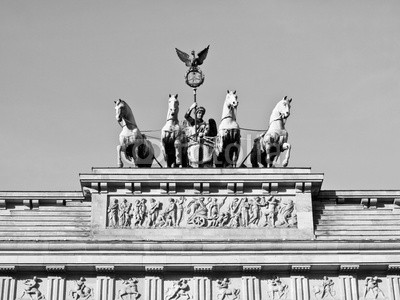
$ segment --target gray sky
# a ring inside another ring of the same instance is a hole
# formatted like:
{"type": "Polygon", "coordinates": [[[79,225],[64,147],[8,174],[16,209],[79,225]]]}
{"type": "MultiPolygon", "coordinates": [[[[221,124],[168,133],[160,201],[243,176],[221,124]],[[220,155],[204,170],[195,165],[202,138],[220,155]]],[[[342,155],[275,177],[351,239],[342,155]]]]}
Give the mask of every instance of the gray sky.
{"type": "MultiPolygon", "coordinates": [[[[239,96],[238,121],[241,127],[265,129],[273,106],[285,95],[293,97],[292,113],[286,125],[292,147],[291,167],[312,167],[312,171],[325,173],[324,189],[399,189],[398,177],[400,137],[398,133],[400,105],[400,4],[398,0],[374,1],[231,1],[35,1],[1,0],[0,5],[0,97],[1,101],[0,120],[0,190],[79,190],[78,173],[89,172],[92,166],[116,166],[116,149],[120,128],[115,120],[114,100],[121,98],[127,101],[133,110],[140,129],[160,129],[165,122],[168,94],[178,92],[181,106],[180,121],[193,100],[191,89],[184,84],[185,65],[176,57],[174,47],[185,51],[200,50],[210,44],[209,54],[202,68],[206,76],[205,84],[198,90],[198,102],[207,108],[206,116],[215,118],[219,122],[227,89],[236,89],[239,96]]],[[[242,132],[243,139],[252,133],[242,132]]],[[[158,137],[160,132],[150,134],[158,137]]]]}

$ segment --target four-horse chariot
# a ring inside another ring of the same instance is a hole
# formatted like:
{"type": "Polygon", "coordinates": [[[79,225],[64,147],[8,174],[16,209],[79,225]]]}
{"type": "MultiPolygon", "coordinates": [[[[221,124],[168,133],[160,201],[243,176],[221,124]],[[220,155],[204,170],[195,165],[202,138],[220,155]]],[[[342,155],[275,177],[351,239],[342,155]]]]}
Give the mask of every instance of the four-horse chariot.
{"type": "MultiPolygon", "coordinates": [[[[167,122],[161,131],[161,141],[162,151],[167,167],[236,167],[240,149],[240,127],[236,121],[238,102],[236,92],[228,90],[224,104],[221,120],[217,130],[216,122],[212,119],[207,122],[202,121],[197,124],[195,120],[192,124],[185,122],[181,125],[178,120],[179,104],[178,95],[169,95],[167,122]]],[[[283,168],[288,165],[291,147],[288,142],[288,134],[285,128],[286,121],[290,114],[291,99],[284,97],[276,106],[271,115],[268,128],[262,135],[255,139],[253,147],[249,154],[252,167],[257,167],[261,165],[268,168],[277,166],[277,162],[282,152],[286,151],[286,155],[282,163],[283,168]]],[[[131,109],[125,101],[119,99],[116,103],[116,117],[122,128],[118,150],[118,167],[151,167],[155,158],[153,145],[140,131],[137,126],[131,109]]]]}

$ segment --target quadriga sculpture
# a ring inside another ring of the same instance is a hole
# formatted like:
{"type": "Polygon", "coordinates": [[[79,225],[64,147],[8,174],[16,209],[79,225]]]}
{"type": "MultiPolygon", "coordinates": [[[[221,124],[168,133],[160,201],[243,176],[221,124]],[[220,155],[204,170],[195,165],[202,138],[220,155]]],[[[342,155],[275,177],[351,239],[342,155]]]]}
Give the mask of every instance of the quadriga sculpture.
{"type": "Polygon", "coordinates": [[[174,95],[169,94],[168,104],[167,121],[161,131],[162,153],[163,151],[164,159],[167,163],[167,167],[187,167],[187,139],[184,130],[179,123],[178,116],[179,111],[179,107],[178,94],[174,95]]]}
{"type": "Polygon", "coordinates": [[[223,108],[222,116],[220,125],[219,125],[215,148],[216,156],[216,161],[215,163],[216,167],[235,167],[239,155],[240,147],[240,129],[238,124],[236,121],[236,117],[238,102],[237,98],[236,91],[229,91],[228,89],[227,93],[223,108]]]}
{"type": "Polygon", "coordinates": [[[285,129],[285,123],[290,114],[291,102],[292,100],[285,96],[282,100],[277,103],[270,117],[269,127],[265,133],[259,137],[255,139],[251,154],[251,161],[252,167],[258,167],[259,163],[268,168],[275,167],[281,152],[287,150],[286,155],[282,163],[283,168],[287,166],[289,161],[291,146],[288,142],[288,133],[285,129]]]}
{"type": "Polygon", "coordinates": [[[124,166],[131,167],[151,167],[154,157],[154,150],[152,145],[140,131],[137,125],[131,109],[125,101],[120,99],[115,102],[116,118],[122,128],[119,138],[120,145],[117,146],[118,166],[120,167],[124,166]]]}

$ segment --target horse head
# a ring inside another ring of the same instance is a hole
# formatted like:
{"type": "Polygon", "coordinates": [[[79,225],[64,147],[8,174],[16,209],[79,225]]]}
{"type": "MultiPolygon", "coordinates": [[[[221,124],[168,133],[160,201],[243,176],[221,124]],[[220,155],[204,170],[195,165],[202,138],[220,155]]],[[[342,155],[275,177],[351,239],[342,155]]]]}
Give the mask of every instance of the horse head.
{"type": "Polygon", "coordinates": [[[278,119],[283,119],[281,120],[287,119],[290,115],[290,111],[292,98],[288,99],[288,97],[286,96],[280,101],[279,101],[274,109],[273,115],[275,120],[278,119]]]}
{"type": "Polygon", "coordinates": [[[125,110],[126,102],[120,99],[116,100],[118,101],[114,101],[115,105],[116,115],[116,119],[118,122],[122,122],[123,118],[125,114],[124,115],[125,110]]]}
{"type": "Polygon", "coordinates": [[[238,104],[238,102],[237,98],[238,98],[236,94],[236,89],[235,91],[231,91],[227,90],[227,94],[226,96],[225,103],[229,109],[233,109],[237,108],[238,104]]]}
{"type": "Polygon", "coordinates": [[[178,94],[173,95],[169,94],[168,105],[168,107],[167,120],[176,119],[178,119],[177,118],[179,111],[179,107],[178,94]]]}
{"type": "Polygon", "coordinates": [[[116,115],[116,120],[121,123],[122,121],[122,126],[126,126],[131,130],[138,127],[137,126],[137,125],[131,109],[127,103],[123,100],[119,99],[116,101],[114,101],[115,105],[116,115]]]}

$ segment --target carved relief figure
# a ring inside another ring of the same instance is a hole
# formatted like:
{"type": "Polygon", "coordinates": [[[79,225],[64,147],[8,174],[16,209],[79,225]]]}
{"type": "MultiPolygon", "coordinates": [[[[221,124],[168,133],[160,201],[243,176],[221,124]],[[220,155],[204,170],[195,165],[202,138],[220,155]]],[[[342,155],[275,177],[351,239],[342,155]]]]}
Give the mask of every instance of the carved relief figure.
{"type": "Polygon", "coordinates": [[[221,212],[216,222],[216,226],[221,227],[228,226],[230,220],[230,216],[229,212],[221,212]]]}
{"type": "Polygon", "coordinates": [[[166,226],[175,226],[176,224],[176,220],[177,206],[175,202],[175,199],[171,198],[170,198],[169,202],[169,206],[167,208],[165,212],[165,218],[166,226]]]}
{"type": "Polygon", "coordinates": [[[250,205],[247,197],[245,197],[242,202],[240,210],[240,214],[242,223],[241,225],[245,227],[247,227],[249,224],[249,213],[250,205]]]}
{"type": "Polygon", "coordinates": [[[113,204],[110,204],[107,211],[108,213],[109,225],[110,227],[114,227],[117,226],[118,222],[118,216],[119,208],[118,201],[119,200],[115,199],[113,204]]]}
{"type": "Polygon", "coordinates": [[[118,296],[120,300],[137,300],[141,295],[138,291],[138,286],[137,288],[138,280],[133,278],[129,278],[128,280],[124,280],[122,284],[123,284],[123,286],[118,292],[118,296]]]}
{"type": "Polygon", "coordinates": [[[139,199],[135,201],[135,207],[133,208],[134,212],[133,214],[134,216],[134,226],[142,226],[144,222],[146,215],[147,209],[146,204],[145,204],[147,200],[143,198],[144,199],[139,200],[139,199]]]}
{"type": "Polygon", "coordinates": [[[217,300],[232,300],[239,299],[240,295],[240,291],[239,289],[229,288],[229,286],[231,283],[229,279],[225,278],[222,280],[217,280],[218,289],[217,296],[217,300]]]}
{"type": "Polygon", "coordinates": [[[148,226],[151,227],[155,226],[156,224],[157,219],[159,215],[159,212],[161,208],[161,205],[159,201],[152,198],[150,201],[150,207],[148,211],[148,226]]]}
{"type": "Polygon", "coordinates": [[[186,279],[181,279],[178,281],[173,283],[173,286],[167,290],[165,298],[165,300],[176,300],[180,299],[184,300],[188,300],[192,298],[190,294],[189,293],[190,288],[186,279]]]}
{"type": "Polygon", "coordinates": [[[176,225],[179,226],[182,220],[184,209],[184,203],[186,200],[186,198],[182,196],[182,198],[181,196],[177,202],[177,216],[176,225]]]}
{"type": "Polygon", "coordinates": [[[286,299],[288,290],[288,285],[284,284],[278,276],[276,276],[272,279],[267,281],[267,293],[269,297],[269,299],[273,300],[286,299]]]}
{"type": "Polygon", "coordinates": [[[313,286],[312,290],[316,299],[319,300],[328,299],[335,300],[336,291],[333,290],[334,283],[332,279],[329,279],[326,275],[325,277],[324,275],[322,284],[317,286],[313,286]]]}
{"type": "Polygon", "coordinates": [[[295,215],[294,206],[294,201],[290,199],[286,199],[281,201],[278,208],[276,225],[278,226],[282,226],[282,225],[287,227],[295,225],[297,223],[295,215]]]}
{"type": "MultiPolygon", "coordinates": [[[[250,200],[250,214],[249,225],[258,226],[261,219],[261,208],[266,206],[267,205],[266,202],[265,197],[262,198],[257,196],[253,199],[250,200]]],[[[268,199],[270,200],[272,197],[272,196],[268,199]]]]}
{"type": "Polygon", "coordinates": [[[186,212],[188,216],[187,224],[191,225],[195,225],[197,227],[202,227],[207,225],[207,221],[208,209],[207,207],[208,203],[212,200],[210,200],[206,203],[204,203],[205,199],[204,197],[199,197],[201,198],[195,198],[191,201],[188,203],[187,208],[188,208],[186,212]]]}
{"type": "Polygon", "coordinates": [[[122,227],[126,227],[130,225],[129,223],[130,221],[129,212],[131,208],[131,205],[127,203],[127,199],[124,199],[122,203],[119,206],[119,226],[122,227]]]}
{"type": "Polygon", "coordinates": [[[266,207],[263,211],[263,215],[265,216],[265,220],[263,226],[274,227],[275,227],[276,216],[277,212],[277,206],[280,199],[276,199],[275,197],[271,197],[267,202],[267,206],[266,207]]]}
{"type": "Polygon", "coordinates": [[[224,204],[227,197],[225,197],[222,201],[218,201],[218,199],[216,198],[209,198],[210,201],[207,206],[208,212],[208,227],[214,227],[218,226],[218,221],[221,215],[220,210],[220,209],[224,204]]]}
{"type": "Polygon", "coordinates": [[[35,276],[31,279],[28,279],[24,281],[24,286],[25,284],[24,290],[21,295],[19,299],[22,300],[26,296],[28,296],[30,300],[45,300],[45,296],[39,291],[39,282],[41,282],[42,281],[35,276]]]}
{"type": "Polygon", "coordinates": [[[379,287],[379,283],[382,281],[376,276],[374,277],[367,277],[365,280],[365,286],[364,299],[379,299],[380,294],[383,298],[384,300],[385,296],[383,292],[379,287]]]}
{"type": "Polygon", "coordinates": [[[240,198],[234,198],[230,205],[229,206],[230,221],[229,226],[232,227],[239,227],[240,225],[240,211],[241,201],[243,201],[238,199],[240,198]]]}
{"type": "Polygon", "coordinates": [[[93,292],[91,288],[87,287],[85,284],[86,279],[83,277],[80,278],[80,279],[74,282],[74,287],[71,291],[70,289],[70,294],[74,300],[84,300],[88,299],[93,296],[93,292]]]}

